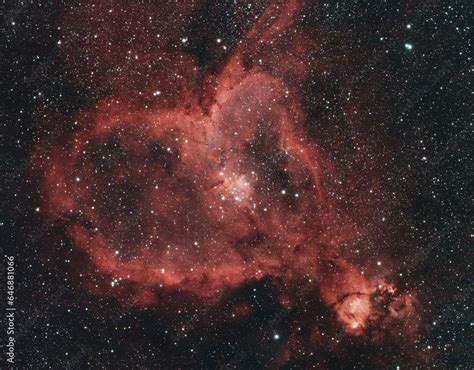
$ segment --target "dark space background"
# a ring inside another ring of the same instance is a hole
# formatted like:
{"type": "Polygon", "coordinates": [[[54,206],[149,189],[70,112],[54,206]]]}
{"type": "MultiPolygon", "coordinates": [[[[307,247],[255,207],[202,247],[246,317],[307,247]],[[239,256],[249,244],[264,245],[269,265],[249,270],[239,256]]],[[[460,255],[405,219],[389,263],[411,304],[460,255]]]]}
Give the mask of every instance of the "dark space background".
{"type": "MultiPolygon", "coordinates": [[[[390,234],[393,256],[399,254],[406,284],[420,292],[424,329],[415,345],[403,342],[391,347],[349,343],[343,356],[337,353],[308,355],[282,366],[288,368],[407,368],[411,366],[467,369],[474,366],[472,354],[472,130],[471,51],[472,3],[468,1],[424,1],[418,2],[356,1],[309,5],[305,9],[305,27],[316,34],[324,34],[327,41],[321,57],[331,69],[331,62],[341,56],[349,60],[355,73],[343,79],[318,78],[319,93],[310,82],[302,88],[307,114],[317,122],[342,114],[347,91],[367,106],[383,104],[389,106],[382,120],[383,130],[396,157],[381,157],[379,162],[386,161],[387,175],[393,175],[392,188],[407,199],[403,209],[395,209],[391,223],[407,223],[410,234],[390,234]],[[403,353],[423,353],[427,348],[433,353],[404,365],[403,353]],[[374,356],[385,360],[375,365],[371,360],[374,356]],[[379,78],[383,78],[383,89],[376,88],[379,78]],[[403,261],[416,261],[403,270],[403,261]],[[321,94],[330,104],[323,104],[321,94]]],[[[2,203],[1,225],[3,254],[14,254],[16,261],[17,326],[15,367],[134,368],[253,368],[278,367],[276,360],[290,329],[291,315],[280,322],[280,340],[262,340],[273,333],[268,324],[279,307],[274,286],[269,278],[249,283],[231,294],[225,302],[211,308],[205,318],[193,316],[191,309],[179,316],[172,309],[156,311],[148,307],[123,308],[112,298],[88,294],[70,277],[71,269],[79,271],[88,258],[76,250],[61,225],[48,221],[36,209],[42,207],[42,193],[30,165],[33,147],[51,135],[39,123],[46,110],[68,116],[102,99],[105,93],[99,83],[75,80],[65,60],[62,21],[68,2],[17,1],[3,7],[1,40],[2,64],[1,80],[2,203]],[[254,308],[252,316],[237,322],[220,319],[221,314],[237,303],[252,300],[254,308]],[[172,334],[180,329],[181,322],[195,321],[192,331],[178,340],[172,334]]],[[[217,68],[229,54],[211,45],[217,34],[232,48],[263,7],[246,8],[247,2],[208,1],[195,12],[185,34],[190,36],[189,50],[207,70],[217,68]]],[[[315,124],[309,131],[321,140],[326,150],[343,147],[348,128],[342,124],[334,126],[335,134],[327,137],[324,124],[315,124]]]]}

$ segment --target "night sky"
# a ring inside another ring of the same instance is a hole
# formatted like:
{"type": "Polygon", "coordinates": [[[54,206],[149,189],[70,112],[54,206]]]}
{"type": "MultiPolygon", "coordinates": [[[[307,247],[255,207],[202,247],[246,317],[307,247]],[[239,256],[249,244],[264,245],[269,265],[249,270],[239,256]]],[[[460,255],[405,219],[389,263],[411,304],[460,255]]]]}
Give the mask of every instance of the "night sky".
{"type": "MultiPolygon", "coordinates": [[[[7,255],[15,258],[14,366],[36,368],[355,369],[473,368],[472,263],[472,58],[471,49],[472,5],[470,1],[366,1],[332,2],[304,1],[18,1],[1,6],[2,90],[2,214],[2,276],[6,277],[7,255]]],[[[2,367],[13,365],[6,361],[7,330],[2,329],[2,367]]],[[[6,284],[2,284],[2,307],[6,300],[6,284]]]]}

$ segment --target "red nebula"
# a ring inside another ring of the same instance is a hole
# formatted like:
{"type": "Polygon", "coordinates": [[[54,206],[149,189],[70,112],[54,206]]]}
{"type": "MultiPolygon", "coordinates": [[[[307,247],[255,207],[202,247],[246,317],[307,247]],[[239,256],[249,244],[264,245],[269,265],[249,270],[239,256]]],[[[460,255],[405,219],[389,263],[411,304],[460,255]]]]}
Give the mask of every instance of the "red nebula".
{"type": "MultiPolygon", "coordinates": [[[[80,128],[61,138],[48,155],[48,160],[37,159],[44,173],[42,181],[47,214],[62,221],[74,245],[89,256],[93,273],[108,277],[107,285],[90,287],[98,292],[142,305],[159,307],[161,302],[157,291],[195,296],[199,299],[209,298],[256,280],[271,276],[284,282],[281,293],[286,306],[291,307],[300,293],[294,288],[302,281],[311,281],[320,291],[322,301],[334,312],[339,324],[349,335],[360,336],[372,325],[383,322],[386,327],[415,314],[415,297],[400,293],[381,276],[367,274],[344,258],[343,243],[356,238],[356,224],[335,205],[333,184],[335,167],[328,155],[306,131],[304,123],[307,118],[299,101],[298,82],[304,79],[310,67],[303,62],[305,56],[314,45],[301,34],[292,31],[292,25],[302,6],[298,1],[291,1],[286,6],[270,5],[237,45],[219,71],[198,76],[196,62],[188,56],[174,56],[174,68],[180,69],[181,83],[173,90],[174,82],[164,71],[151,73],[145,84],[139,74],[127,73],[128,84],[118,83],[114,78],[107,97],[90,109],[85,109],[74,117],[80,128]]],[[[148,50],[137,70],[153,60],[170,57],[159,43],[154,50],[148,50]]],[[[117,58],[94,47],[95,56],[104,63],[113,63],[117,58]]],[[[77,63],[78,53],[70,50],[67,57],[71,64],[77,63]]],[[[236,308],[242,314],[248,310],[236,308]]]]}

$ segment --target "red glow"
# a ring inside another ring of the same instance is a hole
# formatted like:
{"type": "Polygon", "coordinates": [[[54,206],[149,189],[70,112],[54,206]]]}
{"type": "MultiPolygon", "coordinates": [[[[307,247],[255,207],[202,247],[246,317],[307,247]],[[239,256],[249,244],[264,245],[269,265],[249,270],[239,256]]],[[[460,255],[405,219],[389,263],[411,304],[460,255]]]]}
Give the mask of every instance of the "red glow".
{"type": "MultiPolygon", "coordinates": [[[[98,294],[110,295],[139,305],[158,306],[162,303],[155,292],[188,293],[202,300],[268,276],[283,280],[290,288],[302,281],[312,281],[320,289],[322,301],[333,310],[339,324],[350,335],[361,336],[370,325],[379,322],[387,324],[415,315],[414,297],[397,293],[392,285],[362,274],[364,266],[354,266],[344,257],[342,242],[356,239],[356,225],[341,209],[337,211],[331,182],[335,167],[314,139],[309,139],[304,124],[306,117],[293,81],[304,78],[308,68],[297,56],[307,52],[312,44],[300,33],[290,39],[278,36],[290,27],[301,6],[300,2],[292,1],[285,7],[270,6],[234,50],[219,73],[203,77],[198,85],[195,61],[185,56],[176,68],[183,77],[182,83],[173,90],[173,82],[162,72],[140,90],[140,98],[136,97],[138,78],[127,75],[131,84],[112,84],[112,93],[94,108],[82,112],[75,117],[81,128],[53,148],[48,160],[40,164],[44,170],[43,185],[48,215],[62,220],[75,246],[90,256],[94,272],[111,280],[106,285],[96,289],[98,294]],[[250,51],[259,53],[266,63],[246,66],[245,55],[250,51]],[[388,296],[388,312],[383,310],[376,298],[388,296]],[[291,52],[279,53],[274,50],[287,50],[291,44],[291,52]]],[[[298,290],[283,288],[281,301],[290,308],[298,290]]],[[[237,315],[247,315],[251,310],[246,304],[235,308],[237,315]]],[[[97,57],[111,64],[118,56],[105,56],[97,49],[97,57]]],[[[70,63],[77,63],[77,53],[69,52],[70,63]]],[[[146,64],[156,54],[150,52],[144,59],[146,64]]]]}

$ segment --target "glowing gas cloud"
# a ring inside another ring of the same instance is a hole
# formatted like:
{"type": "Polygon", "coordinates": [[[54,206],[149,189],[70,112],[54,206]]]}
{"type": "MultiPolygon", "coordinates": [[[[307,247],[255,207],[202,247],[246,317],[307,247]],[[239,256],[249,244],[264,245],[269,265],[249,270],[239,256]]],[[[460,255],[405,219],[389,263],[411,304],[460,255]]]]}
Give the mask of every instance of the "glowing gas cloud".
{"type": "MultiPolygon", "coordinates": [[[[318,68],[306,61],[318,44],[294,26],[304,5],[298,1],[269,5],[235,45],[219,68],[202,71],[193,56],[166,51],[165,34],[155,42],[142,35],[143,53],[129,56],[136,59],[136,68],[126,67],[122,75],[109,72],[97,77],[97,84],[103,86],[108,74],[107,92],[95,106],[84,109],[68,119],[76,122],[75,128],[58,139],[48,155],[35,157],[35,165],[42,173],[41,182],[47,216],[60,220],[75,247],[90,258],[84,272],[91,277],[88,289],[96,295],[113,297],[123,304],[161,309],[163,294],[169,294],[179,303],[180,296],[190,296],[199,301],[229,293],[251,282],[270,278],[278,288],[282,305],[289,310],[305,301],[318,300],[331,313],[326,319],[350,337],[363,337],[372,342],[382,341],[386,336],[416,336],[418,319],[416,294],[398,289],[391,281],[391,276],[372,258],[355,262],[347,255],[347,245],[361,236],[360,228],[352,213],[340,208],[341,201],[352,194],[337,184],[338,166],[318,138],[308,134],[308,117],[301,103],[301,84],[318,68]]],[[[282,362],[298,354],[293,350],[303,339],[296,328],[302,324],[310,329],[309,345],[330,347],[329,339],[321,336],[321,330],[309,314],[298,319],[289,335],[282,362]]],[[[98,62],[110,67],[117,63],[116,50],[103,50],[100,37],[92,52],[98,62]]],[[[79,70],[80,47],[66,50],[66,60],[75,68],[79,81],[89,77],[86,64],[79,70]]],[[[70,18],[66,27],[76,27],[70,18]]]]}

